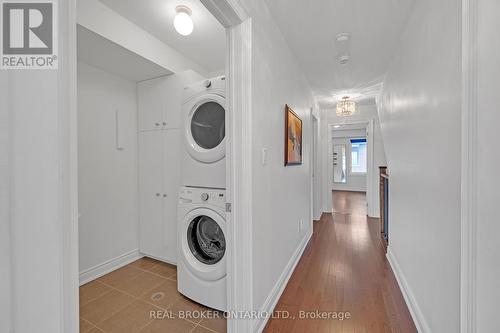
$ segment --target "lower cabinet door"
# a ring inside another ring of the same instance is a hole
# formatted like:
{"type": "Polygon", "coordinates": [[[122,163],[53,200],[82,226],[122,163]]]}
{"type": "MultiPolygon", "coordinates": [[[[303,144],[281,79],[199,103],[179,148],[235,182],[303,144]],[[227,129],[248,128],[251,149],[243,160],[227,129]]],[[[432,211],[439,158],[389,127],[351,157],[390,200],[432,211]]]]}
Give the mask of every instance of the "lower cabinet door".
{"type": "Polygon", "coordinates": [[[164,182],[163,187],[165,196],[163,206],[163,223],[164,227],[163,237],[165,250],[166,260],[172,263],[176,263],[177,255],[177,228],[178,218],[177,214],[178,194],[180,183],[181,172],[180,167],[180,155],[182,147],[181,144],[181,131],[178,129],[170,129],[163,132],[163,148],[164,182]]]}
{"type": "Polygon", "coordinates": [[[165,253],[164,249],[162,236],[164,232],[164,226],[162,222],[164,200],[163,199],[163,138],[163,131],[148,131],[140,132],[139,137],[139,206],[140,210],[139,233],[139,249],[141,253],[161,259],[165,257],[165,253]]]}

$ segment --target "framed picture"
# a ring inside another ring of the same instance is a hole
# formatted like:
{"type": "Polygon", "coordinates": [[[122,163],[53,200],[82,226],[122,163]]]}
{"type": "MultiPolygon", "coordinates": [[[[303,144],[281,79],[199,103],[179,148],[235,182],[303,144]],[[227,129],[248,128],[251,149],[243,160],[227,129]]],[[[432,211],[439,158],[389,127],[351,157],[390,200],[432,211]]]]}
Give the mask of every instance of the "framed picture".
{"type": "Polygon", "coordinates": [[[302,164],[302,121],[292,109],[287,105],[285,105],[285,166],[302,164]]]}

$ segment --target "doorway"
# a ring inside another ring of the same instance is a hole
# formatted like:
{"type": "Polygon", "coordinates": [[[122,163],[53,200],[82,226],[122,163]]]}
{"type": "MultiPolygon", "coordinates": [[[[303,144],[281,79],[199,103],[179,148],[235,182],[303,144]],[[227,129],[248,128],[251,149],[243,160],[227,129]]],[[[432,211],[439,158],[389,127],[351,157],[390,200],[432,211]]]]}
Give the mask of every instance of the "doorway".
{"type": "Polygon", "coordinates": [[[368,120],[337,123],[332,123],[328,125],[328,150],[327,154],[329,194],[333,191],[362,192],[366,193],[367,215],[377,217],[378,215],[375,209],[378,202],[378,189],[377,185],[374,181],[376,178],[376,168],[374,164],[374,119],[368,120]]]}
{"type": "MultiPolygon", "coordinates": [[[[240,217],[242,222],[250,218],[251,207],[244,199],[251,196],[251,186],[248,185],[250,170],[244,163],[252,158],[247,140],[251,140],[251,136],[245,137],[245,133],[249,133],[249,118],[250,67],[251,23],[243,8],[226,2],[203,0],[203,5],[225,26],[227,47],[226,75],[228,79],[227,93],[228,109],[233,113],[225,119],[228,142],[226,146],[227,166],[227,221],[240,217]]],[[[229,227],[227,231],[228,237],[228,258],[227,271],[228,307],[235,311],[251,309],[251,279],[246,263],[250,260],[251,244],[247,238],[239,235],[248,235],[246,231],[251,230],[251,219],[249,223],[229,227]],[[239,244],[237,251],[234,244],[239,244]],[[235,279],[235,275],[241,278],[235,279]]],[[[69,175],[68,186],[71,190],[71,211],[64,212],[71,216],[72,227],[65,230],[65,253],[72,256],[71,263],[77,262],[78,216],[77,191],[78,193],[76,162],[77,154],[76,121],[76,90],[69,99],[70,111],[69,123],[61,126],[68,126],[70,137],[68,156],[70,163],[66,171],[69,175]]],[[[78,328],[78,309],[75,296],[78,283],[75,265],[68,265],[64,270],[71,270],[70,274],[65,275],[68,287],[73,285],[65,293],[64,302],[66,310],[65,325],[67,332],[76,332],[78,328]]],[[[76,87],[76,73],[71,68],[76,71],[76,45],[70,45],[69,59],[70,69],[61,72],[72,87],[76,87]]],[[[237,321],[230,318],[228,324],[228,332],[250,332],[252,328],[250,321],[243,320],[237,321]]],[[[76,27],[76,16],[73,8],[69,7],[69,24],[76,27]]],[[[118,134],[116,140],[116,148],[121,148],[118,134]]],[[[76,29],[69,29],[74,35],[76,41],[76,29]]]]}
{"type": "Polygon", "coordinates": [[[332,172],[331,177],[332,190],[345,191],[366,192],[367,188],[368,159],[367,138],[367,128],[368,124],[364,123],[357,124],[333,125],[331,133],[332,158],[331,161],[332,172]]]}

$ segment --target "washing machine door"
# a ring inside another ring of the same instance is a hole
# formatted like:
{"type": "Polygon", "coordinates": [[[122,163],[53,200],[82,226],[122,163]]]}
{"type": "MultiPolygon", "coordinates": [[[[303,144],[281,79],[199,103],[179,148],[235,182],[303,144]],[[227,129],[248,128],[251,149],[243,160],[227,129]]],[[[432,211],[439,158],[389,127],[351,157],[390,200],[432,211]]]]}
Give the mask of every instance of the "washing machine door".
{"type": "Polygon", "coordinates": [[[192,157],[199,162],[208,163],[213,163],[218,161],[225,156],[225,98],[217,94],[206,94],[190,103],[185,123],[185,130],[187,149],[192,157]]]}
{"type": "Polygon", "coordinates": [[[204,280],[217,280],[223,278],[226,274],[225,251],[226,251],[225,226],[225,221],[223,217],[213,210],[206,208],[198,208],[189,212],[185,217],[180,228],[181,246],[181,252],[182,258],[190,271],[195,275],[204,280]]]}

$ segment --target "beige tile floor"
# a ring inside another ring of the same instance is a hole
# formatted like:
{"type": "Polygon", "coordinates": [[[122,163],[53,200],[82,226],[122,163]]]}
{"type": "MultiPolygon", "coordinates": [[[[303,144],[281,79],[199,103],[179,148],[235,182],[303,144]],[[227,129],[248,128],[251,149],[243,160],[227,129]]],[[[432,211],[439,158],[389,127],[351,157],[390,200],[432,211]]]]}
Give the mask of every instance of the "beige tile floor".
{"type": "MultiPolygon", "coordinates": [[[[179,312],[186,314],[188,310],[210,311],[211,310],[186,298],[177,291],[176,272],[177,267],[148,258],[143,258],[80,287],[80,333],[167,333],[171,332],[180,333],[226,333],[226,321],[219,312],[220,318],[179,318],[179,312]],[[165,318],[151,318],[151,311],[157,311],[165,318]]],[[[214,312],[204,312],[212,317],[214,312]]]]}

